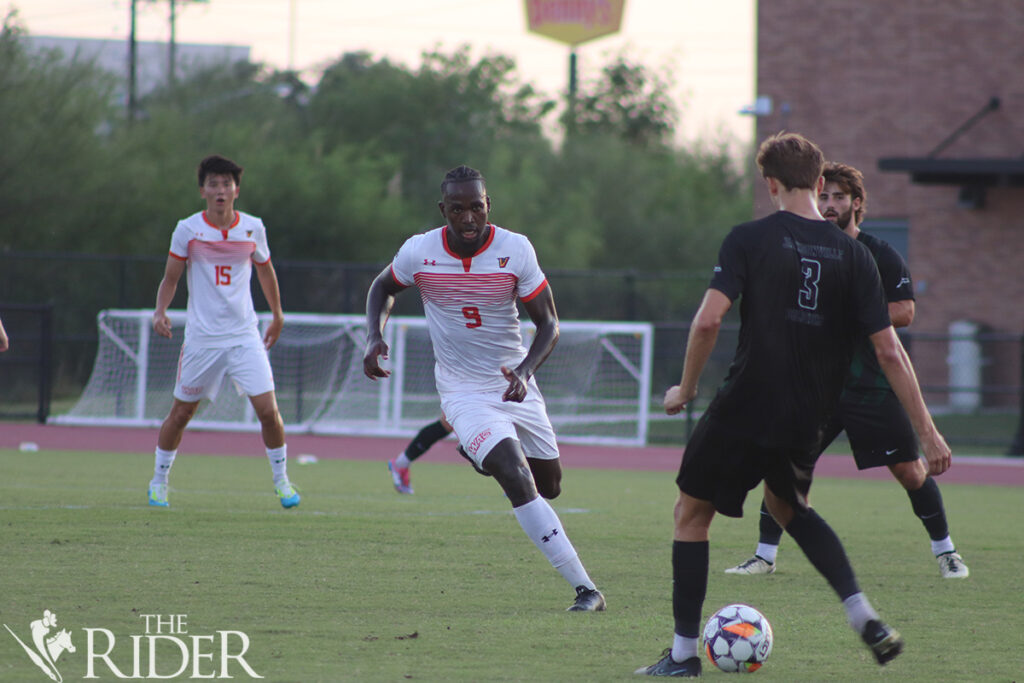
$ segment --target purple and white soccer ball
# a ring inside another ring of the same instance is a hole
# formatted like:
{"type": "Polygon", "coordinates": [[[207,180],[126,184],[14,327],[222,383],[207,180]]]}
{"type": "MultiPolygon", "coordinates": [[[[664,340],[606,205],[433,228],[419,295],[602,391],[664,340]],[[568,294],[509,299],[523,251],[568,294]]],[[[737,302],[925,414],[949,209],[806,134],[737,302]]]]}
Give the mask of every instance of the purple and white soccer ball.
{"type": "Polygon", "coordinates": [[[755,608],[745,604],[730,604],[718,610],[707,621],[703,632],[704,650],[709,660],[722,671],[729,672],[750,673],[760,668],[771,652],[773,643],[773,635],[771,626],[765,616],[755,608]]]}

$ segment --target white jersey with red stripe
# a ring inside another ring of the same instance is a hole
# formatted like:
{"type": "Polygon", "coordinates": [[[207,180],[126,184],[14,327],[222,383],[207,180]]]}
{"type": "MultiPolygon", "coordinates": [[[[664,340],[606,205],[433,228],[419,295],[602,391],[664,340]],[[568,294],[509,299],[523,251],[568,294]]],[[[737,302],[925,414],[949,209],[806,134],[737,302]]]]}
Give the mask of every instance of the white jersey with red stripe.
{"type": "Polygon", "coordinates": [[[503,391],[508,385],[500,370],[502,365],[513,369],[526,355],[520,332],[516,298],[529,302],[547,287],[547,281],[539,266],[533,246],[525,236],[490,224],[490,234],[485,244],[471,257],[463,258],[450,249],[447,243],[445,226],[409,238],[399,250],[391,265],[392,276],[400,286],[416,285],[420,290],[435,356],[435,379],[439,392],[466,391],[503,391]]]}
{"type": "Polygon", "coordinates": [[[245,336],[260,336],[250,288],[252,263],[262,264],[268,262],[270,257],[265,228],[260,218],[236,211],[236,219],[229,229],[223,230],[211,224],[207,219],[205,212],[199,212],[180,221],[173,232],[169,254],[174,258],[187,261],[188,298],[185,343],[208,347],[228,347],[240,344],[245,336]]]}

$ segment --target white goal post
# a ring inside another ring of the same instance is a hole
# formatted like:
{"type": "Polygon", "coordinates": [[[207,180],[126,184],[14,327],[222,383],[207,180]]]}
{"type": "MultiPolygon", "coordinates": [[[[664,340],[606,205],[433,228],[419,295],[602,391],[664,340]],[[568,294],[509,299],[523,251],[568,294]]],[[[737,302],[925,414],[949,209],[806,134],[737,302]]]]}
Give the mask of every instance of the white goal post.
{"type": "MultiPolygon", "coordinates": [[[[279,407],[288,433],[411,436],[441,413],[433,376],[433,354],[424,317],[393,317],[384,330],[390,350],[390,359],[381,363],[393,372],[388,380],[371,381],[362,374],[362,358],[365,336],[365,318],[360,315],[287,314],[282,334],[270,353],[279,407]]],[[[560,342],[536,375],[558,438],[562,442],[643,445],[647,442],[653,347],[653,327],[648,323],[560,321],[560,342]]],[[[76,405],[66,414],[52,417],[50,422],[73,425],[158,426],[169,412],[185,320],[185,311],[168,311],[175,330],[172,340],[151,333],[152,310],[105,310],[98,314],[99,344],[92,374],[76,405]]],[[[260,428],[248,400],[226,379],[215,401],[204,401],[189,427],[250,432],[260,428]]],[[[523,323],[524,342],[528,344],[534,326],[523,323]]],[[[261,328],[269,322],[270,314],[259,314],[261,328]]]]}

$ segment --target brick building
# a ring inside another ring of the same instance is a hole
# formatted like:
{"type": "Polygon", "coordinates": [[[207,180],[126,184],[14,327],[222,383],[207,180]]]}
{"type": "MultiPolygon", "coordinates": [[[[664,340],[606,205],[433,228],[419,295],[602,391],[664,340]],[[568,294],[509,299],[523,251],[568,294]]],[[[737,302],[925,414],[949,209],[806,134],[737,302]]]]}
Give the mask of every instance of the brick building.
{"type": "MultiPolygon", "coordinates": [[[[868,199],[865,229],[889,241],[906,255],[915,281],[917,309],[911,352],[924,388],[957,383],[958,372],[979,360],[958,356],[950,339],[928,341],[929,335],[946,335],[955,321],[973,323],[991,339],[1003,334],[1006,340],[981,342],[980,374],[984,387],[1019,386],[1021,374],[1020,336],[1024,330],[1024,1],[1017,0],[828,0],[761,0],[758,4],[757,93],[771,104],[757,119],[757,142],[782,129],[803,133],[820,144],[828,158],[854,165],[864,173],[868,199]]],[[[967,408],[1016,405],[1019,398],[1011,390],[972,395],[929,390],[925,392],[930,404],[966,404],[967,408]]],[[[759,190],[756,202],[759,215],[769,210],[767,194],[759,190]]]]}

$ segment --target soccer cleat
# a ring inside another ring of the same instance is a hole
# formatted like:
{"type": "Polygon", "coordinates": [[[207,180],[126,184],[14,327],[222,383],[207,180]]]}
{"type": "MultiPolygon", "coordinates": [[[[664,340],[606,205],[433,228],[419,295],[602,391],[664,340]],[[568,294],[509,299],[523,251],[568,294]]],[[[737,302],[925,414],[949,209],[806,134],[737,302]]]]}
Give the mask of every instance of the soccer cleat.
{"type": "Polygon", "coordinates": [[[569,606],[566,611],[604,611],[606,608],[606,603],[603,595],[598,589],[589,589],[584,586],[578,586],[576,589],[576,597],[573,605],[569,606]]]}
{"type": "Polygon", "coordinates": [[[150,506],[165,507],[169,507],[168,496],[168,484],[156,484],[150,483],[148,490],[148,502],[150,506]]]}
{"type": "Polygon", "coordinates": [[[755,575],[763,575],[775,573],[775,563],[769,562],[759,556],[755,555],[753,557],[734,567],[728,568],[723,571],[728,574],[755,575]]]}
{"type": "Polygon", "coordinates": [[[466,452],[460,444],[459,444],[456,449],[459,455],[468,461],[479,474],[489,477],[492,476],[490,473],[480,467],[466,452]]]}
{"type": "Polygon", "coordinates": [[[278,497],[283,508],[288,509],[293,508],[298,506],[301,500],[301,496],[295,488],[289,481],[285,481],[282,485],[276,487],[275,492],[278,497]]]}
{"type": "Polygon", "coordinates": [[[950,551],[937,556],[940,572],[943,578],[965,578],[969,576],[969,570],[962,558],[956,551],[950,551]]]}
{"type": "Polygon", "coordinates": [[[410,482],[410,468],[400,468],[395,465],[393,461],[388,461],[388,468],[392,478],[395,490],[400,494],[413,494],[414,492],[410,482]]]}
{"type": "Polygon", "coordinates": [[[884,665],[901,653],[904,643],[899,633],[879,620],[873,619],[866,623],[861,634],[862,639],[872,651],[879,665],[884,665]]]}
{"type": "Polygon", "coordinates": [[[696,656],[688,658],[680,663],[673,660],[671,654],[671,648],[667,648],[663,653],[662,658],[655,664],[637,669],[634,673],[640,675],[667,677],[700,677],[702,667],[700,658],[696,656]]]}

